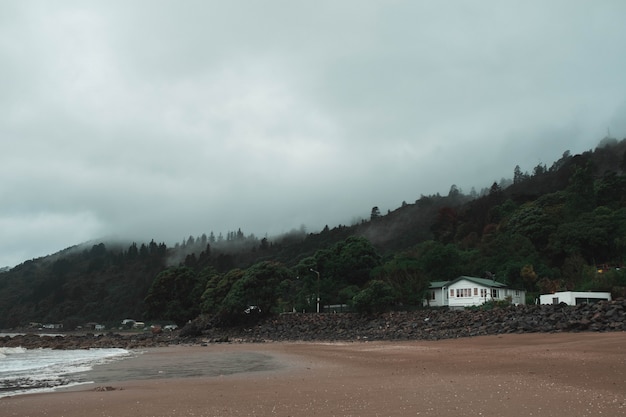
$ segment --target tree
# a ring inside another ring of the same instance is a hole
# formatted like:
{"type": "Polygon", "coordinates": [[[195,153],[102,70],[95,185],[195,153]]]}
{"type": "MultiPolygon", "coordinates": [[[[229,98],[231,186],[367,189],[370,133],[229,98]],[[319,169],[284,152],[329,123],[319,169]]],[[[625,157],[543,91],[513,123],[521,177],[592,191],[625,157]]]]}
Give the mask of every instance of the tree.
{"type": "Polygon", "coordinates": [[[570,216],[576,216],[581,213],[593,209],[595,206],[595,199],[594,180],[591,166],[589,163],[583,167],[577,166],[572,174],[569,185],[567,189],[568,197],[568,205],[570,216]]]}
{"type": "Polygon", "coordinates": [[[328,249],[317,251],[314,256],[317,270],[320,272],[326,286],[333,290],[333,296],[337,293],[339,288],[348,285],[354,285],[363,286],[370,278],[370,271],[374,268],[380,265],[381,259],[373,245],[365,237],[360,237],[352,236],[345,240],[337,243],[328,249]]]}
{"type": "Polygon", "coordinates": [[[208,280],[201,298],[201,310],[203,313],[214,314],[219,313],[222,307],[222,302],[231,289],[234,283],[238,281],[243,276],[244,272],[243,270],[236,268],[224,274],[215,274],[208,280]]]}
{"type": "Polygon", "coordinates": [[[186,267],[173,267],[165,270],[157,275],[151,286],[145,299],[146,311],[146,317],[154,319],[172,320],[181,327],[188,321],[196,317],[200,311],[200,298],[206,283],[204,274],[198,275],[193,269],[186,267]]]}
{"type": "Polygon", "coordinates": [[[241,313],[249,306],[258,306],[263,314],[273,312],[277,306],[277,302],[279,294],[278,287],[279,283],[292,277],[292,272],[282,264],[278,262],[268,261],[263,261],[252,266],[245,271],[241,278],[234,282],[224,299],[221,305],[221,311],[226,314],[231,315],[236,315],[241,313]]]}
{"type": "Polygon", "coordinates": [[[520,234],[514,234],[507,231],[496,231],[493,237],[488,242],[484,242],[481,248],[481,258],[479,263],[483,271],[486,270],[493,272],[499,277],[499,281],[506,283],[516,288],[521,288],[525,286],[521,275],[521,271],[524,266],[531,264],[540,270],[543,268],[539,253],[528,238],[520,234]]]}
{"type": "Polygon", "coordinates": [[[619,256],[615,246],[616,240],[624,230],[625,219],[621,218],[626,212],[621,211],[614,212],[605,207],[600,207],[593,211],[581,214],[575,220],[567,222],[561,222],[555,232],[551,234],[548,248],[558,260],[569,256],[578,255],[584,256],[588,263],[594,263],[594,260],[611,258],[619,256]]]}
{"type": "Polygon", "coordinates": [[[520,275],[524,283],[525,288],[530,291],[534,290],[536,283],[538,277],[536,272],[534,270],[533,265],[528,264],[523,266],[520,272],[520,275]]]}
{"type": "Polygon", "coordinates": [[[544,248],[547,244],[552,233],[556,230],[558,222],[558,218],[549,214],[555,209],[543,207],[535,202],[529,202],[518,208],[509,218],[506,227],[513,234],[520,234],[530,239],[537,248],[544,248]]]}
{"type": "Polygon", "coordinates": [[[373,279],[385,282],[392,288],[395,301],[404,305],[420,306],[430,285],[430,281],[427,275],[421,270],[419,261],[415,258],[399,255],[382,265],[374,269],[371,274],[373,279]]]}
{"type": "Polygon", "coordinates": [[[456,245],[452,244],[444,244],[440,242],[432,241],[428,241],[418,246],[417,252],[417,257],[420,271],[427,271],[427,275],[430,280],[450,280],[468,272],[463,269],[466,267],[462,253],[456,245]]]}
{"type": "Polygon", "coordinates": [[[496,182],[494,182],[490,188],[489,191],[489,196],[491,197],[495,197],[500,198],[502,194],[502,187],[496,182]]]}
{"type": "Polygon", "coordinates": [[[372,220],[372,221],[381,217],[381,214],[378,206],[376,206],[372,208],[371,213],[370,220],[372,220]]]}
{"type": "Polygon", "coordinates": [[[569,150],[567,150],[562,154],[562,158],[557,161],[551,166],[550,170],[551,172],[555,172],[559,170],[563,167],[564,167],[567,162],[572,158],[569,150]]]}
{"type": "Polygon", "coordinates": [[[448,195],[449,198],[456,198],[460,196],[461,195],[461,191],[459,189],[456,184],[452,184],[454,185],[451,185],[448,195]]]}
{"type": "Polygon", "coordinates": [[[513,180],[514,184],[517,184],[523,181],[523,174],[519,165],[516,165],[514,169],[514,176],[513,180]]]}
{"type": "Polygon", "coordinates": [[[394,304],[393,290],[389,284],[379,280],[371,280],[364,289],[359,292],[354,296],[352,304],[356,311],[368,313],[380,312],[384,311],[394,304]]]}
{"type": "Polygon", "coordinates": [[[533,170],[533,175],[536,177],[545,174],[547,171],[545,164],[543,164],[539,163],[533,170]]]}
{"type": "MultiPolygon", "coordinates": [[[[562,269],[562,275],[567,290],[580,290],[583,282],[589,277],[584,276],[590,273],[590,267],[581,256],[576,254],[565,259],[562,269]]],[[[594,273],[596,268],[592,268],[594,273]]]]}
{"type": "Polygon", "coordinates": [[[431,228],[437,239],[442,242],[452,242],[456,234],[458,223],[458,213],[455,208],[447,207],[443,207],[438,210],[437,217],[431,228]]]}
{"type": "Polygon", "coordinates": [[[606,172],[601,179],[597,180],[595,184],[596,202],[598,206],[605,206],[615,208],[626,206],[625,201],[626,203],[626,176],[622,175],[618,175],[614,172],[606,172]]]}
{"type": "Polygon", "coordinates": [[[159,248],[155,241],[152,239],[149,244],[149,251],[151,256],[156,256],[154,255],[158,254],[158,250],[159,248]]]}
{"type": "Polygon", "coordinates": [[[138,251],[137,245],[134,241],[129,247],[127,253],[127,257],[130,259],[135,259],[138,255],[139,252],[138,251]]]}

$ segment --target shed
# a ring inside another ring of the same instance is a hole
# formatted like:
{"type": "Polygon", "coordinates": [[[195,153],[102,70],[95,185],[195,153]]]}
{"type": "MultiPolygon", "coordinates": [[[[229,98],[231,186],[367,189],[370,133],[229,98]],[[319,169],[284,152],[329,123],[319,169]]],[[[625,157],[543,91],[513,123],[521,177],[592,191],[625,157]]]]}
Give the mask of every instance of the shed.
{"type": "Polygon", "coordinates": [[[590,304],[596,303],[600,301],[611,301],[611,292],[590,292],[592,291],[584,292],[564,291],[562,292],[557,292],[549,294],[544,294],[540,295],[540,304],[557,304],[564,303],[569,305],[590,304]]]}

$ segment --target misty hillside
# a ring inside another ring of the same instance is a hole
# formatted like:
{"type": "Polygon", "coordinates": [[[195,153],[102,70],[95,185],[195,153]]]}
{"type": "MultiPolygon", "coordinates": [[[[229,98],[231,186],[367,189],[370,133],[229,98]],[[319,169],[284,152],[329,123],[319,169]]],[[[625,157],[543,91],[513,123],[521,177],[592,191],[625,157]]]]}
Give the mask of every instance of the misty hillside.
{"type": "Polygon", "coordinates": [[[483,190],[466,194],[453,185],[447,195],[423,195],[384,214],[373,206],[370,218],[356,224],[327,227],[319,233],[307,233],[304,227],[281,236],[261,239],[238,230],[217,236],[212,233],[189,237],[172,247],[156,242],[98,242],[78,245],[49,256],[25,262],[9,270],[0,271],[0,328],[14,328],[34,323],[63,323],[67,329],[95,321],[112,325],[125,318],[185,322],[201,314],[221,315],[238,313],[254,299],[267,313],[293,309],[311,311],[311,294],[315,294],[315,275],[310,270],[319,271],[317,292],[327,304],[351,304],[363,299],[376,288],[384,294],[385,308],[418,306],[429,281],[451,279],[459,275],[483,276],[488,271],[510,285],[525,289],[532,299],[536,294],[557,289],[598,289],[612,291],[615,296],[626,296],[626,279],[622,268],[626,251],[626,141],[606,139],[595,149],[575,156],[567,151],[549,167],[539,163],[530,173],[512,166],[512,179],[486,184],[483,190]]]}

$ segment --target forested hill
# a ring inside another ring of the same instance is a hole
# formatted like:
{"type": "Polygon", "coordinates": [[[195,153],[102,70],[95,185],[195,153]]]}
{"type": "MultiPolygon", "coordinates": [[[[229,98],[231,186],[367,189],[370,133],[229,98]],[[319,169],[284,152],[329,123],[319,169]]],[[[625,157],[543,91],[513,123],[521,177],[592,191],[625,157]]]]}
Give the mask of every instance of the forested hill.
{"type": "Polygon", "coordinates": [[[373,207],[370,218],[349,226],[341,225],[315,233],[306,233],[304,228],[279,237],[259,239],[240,230],[215,237],[213,233],[187,239],[171,248],[162,243],[100,242],[79,245],[46,257],[30,260],[0,274],[0,328],[12,328],[33,323],[63,323],[67,329],[92,321],[111,325],[125,318],[184,322],[200,314],[225,315],[241,312],[247,305],[262,305],[264,313],[295,309],[311,311],[317,291],[325,304],[346,303],[365,310],[418,306],[429,281],[451,279],[461,275],[483,276],[486,271],[513,286],[526,289],[531,297],[538,293],[559,289],[608,290],[621,297],[626,294],[626,280],[622,266],[626,252],[626,141],[605,139],[595,149],[576,156],[567,152],[549,167],[539,163],[530,173],[512,166],[513,178],[488,185],[480,192],[465,194],[453,185],[447,195],[422,196],[385,214],[373,207]]]}

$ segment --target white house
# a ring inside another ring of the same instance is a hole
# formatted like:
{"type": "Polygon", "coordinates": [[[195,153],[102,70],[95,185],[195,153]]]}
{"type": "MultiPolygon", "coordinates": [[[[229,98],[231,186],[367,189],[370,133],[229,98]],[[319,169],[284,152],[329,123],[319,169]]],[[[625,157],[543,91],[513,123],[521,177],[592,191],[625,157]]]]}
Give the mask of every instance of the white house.
{"type": "Polygon", "coordinates": [[[540,304],[558,304],[562,302],[571,305],[577,305],[585,303],[590,304],[600,301],[611,301],[611,292],[581,292],[565,291],[563,292],[557,292],[549,294],[544,294],[540,295],[540,304]]]}
{"type": "Polygon", "coordinates": [[[525,291],[511,288],[506,285],[493,279],[488,279],[465,276],[461,276],[453,280],[431,282],[424,305],[432,306],[447,306],[451,308],[460,308],[481,305],[488,301],[503,301],[509,299],[514,305],[525,304],[525,291]]]}

